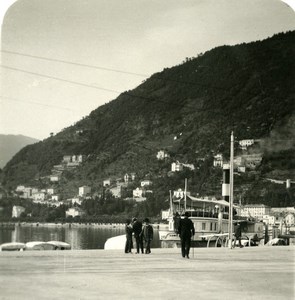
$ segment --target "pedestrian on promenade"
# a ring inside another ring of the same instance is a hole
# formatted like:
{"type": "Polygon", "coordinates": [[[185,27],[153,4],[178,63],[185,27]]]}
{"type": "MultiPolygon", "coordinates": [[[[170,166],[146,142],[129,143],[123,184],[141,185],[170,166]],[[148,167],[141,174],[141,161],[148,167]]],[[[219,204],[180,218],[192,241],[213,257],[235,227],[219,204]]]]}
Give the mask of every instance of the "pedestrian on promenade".
{"type": "Polygon", "coordinates": [[[181,219],[179,214],[177,211],[174,215],[173,219],[174,223],[174,231],[177,235],[178,234],[178,230],[180,219],[181,219]]]}
{"type": "Polygon", "coordinates": [[[145,241],[145,245],[146,251],[145,249],[145,254],[150,254],[151,252],[150,246],[151,242],[153,239],[153,228],[150,224],[150,220],[147,218],[145,218],[144,221],[142,232],[143,240],[145,241]]]}
{"type": "Polygon", "coordinates": [[[127,219],[125,225],[126,240],[125,247],[125,253],[132,253],[131,249],[133,248],[132,236],[132,232],[133,232],[131,223],[130,219],[127,219]]]}
{"type": "Polygon", "coordinates": [[[195,234],[195,230],[193,222],[189,218],[189,213],[185,211],[184,218],[180,220],[179,224],[178,231],[181,241],[181,249],[182,257],[185,257],[189,258],[189,254],[191,245],[191,239],[195,234]]]}
{"type": "Polygon", "coordinates": [[[237,239],[239,243],[239,247],[241,248],[243,247],[241,241],[242,230],[241,229],[241,224],[239,223],[237,223],[237,225],[235,229],[235,235],[236,241],[237,239]]]}
{"type": "Polygon", "coordinates": [[[141,249],[141,253],[144,253],[143,244],[143,237],[141,233],[142,231],[142,224],[137,218],[133,218],[132,226],[135,240],[136,244],[136,254],[139,254],[141,249]]]}

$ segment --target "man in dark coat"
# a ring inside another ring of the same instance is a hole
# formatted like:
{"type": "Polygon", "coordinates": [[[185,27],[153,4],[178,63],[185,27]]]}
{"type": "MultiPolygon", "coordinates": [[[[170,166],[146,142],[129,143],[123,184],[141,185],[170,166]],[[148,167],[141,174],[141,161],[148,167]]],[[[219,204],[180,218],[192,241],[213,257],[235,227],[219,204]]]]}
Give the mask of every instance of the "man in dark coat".
{"type": "Polygon", "coordinates": [[[141,253],[144,253],[143,246],[143,237],[141,233],[142,233],[142,224],[137,218],[133,218],[133,223],[132,227],[133,227],[134,236],[136,243],[136,247],[137,251],[136,254],[139,254],[141,249],[141,253]]]}
{"type": "Polygon", "coordinates": [[[132,228],[131,221],[128,219],[127,218],[125,225],[126,240],[125,247],[125,253],[132,253],[131,248],[132,250],[133,245],[132,238],[132,228]]]}
{"type": "Polygon", "coordinates": [[[185,212],[184,218],[180,220],[178,228],[178,232],[181,240],[181,247],[182,257],[186,257],[189,258],[189,254],[191,245],[191,237],[193,237],[195,233],[195,230],[193,222],[187,217],[189,217],[189,213],[187,212],[185,212]]]}
{"type": "Polygon", "coordinates": [[[146,249],[145,252],[146,254],[150,254],[151,252],[151,247],[150,249],[151,243],[151,242],[153,239],[153,228],[150,224],[150,221],[147,217],[144,221],[144,223],[142,231],[143,240],[145,241],[145,245],[146,249]]]}
{"type": "Polygon", "coordinates": [[[240,249],[241,248],[243,247],[241,241],[242,230],[241,229],[241,225],[242,224],[238,223],[235,229],[235,236],[237,241],[238,239],[239,245],[240,249]]]}

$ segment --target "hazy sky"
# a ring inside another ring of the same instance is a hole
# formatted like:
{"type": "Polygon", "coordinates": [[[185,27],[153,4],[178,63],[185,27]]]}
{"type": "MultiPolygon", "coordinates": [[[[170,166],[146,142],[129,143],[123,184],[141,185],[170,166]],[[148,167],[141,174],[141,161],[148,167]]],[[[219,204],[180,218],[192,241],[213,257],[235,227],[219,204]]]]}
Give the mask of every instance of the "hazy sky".
{"type": "MultiPolygon", "coordinates": [[[[116,98],[121,92],[134,88],[153,73],[180,63],[187,57],[191,57],[220,45],[230,45],[264,39],[276,33],[295,29],[295,15],[293,10],[280,0],[111,0],[17,0],[8,10],[3,21],[1,39],[1,65],[0,72],[1,80],[0,103],[0,134],[20,134],[41,139],[48,137],[51,131],[55,133],[79,120],[104,103],[116,98]]],[[[4,11],[4,6],[13,0],[1,1],[2,16],[4,11]]]]}

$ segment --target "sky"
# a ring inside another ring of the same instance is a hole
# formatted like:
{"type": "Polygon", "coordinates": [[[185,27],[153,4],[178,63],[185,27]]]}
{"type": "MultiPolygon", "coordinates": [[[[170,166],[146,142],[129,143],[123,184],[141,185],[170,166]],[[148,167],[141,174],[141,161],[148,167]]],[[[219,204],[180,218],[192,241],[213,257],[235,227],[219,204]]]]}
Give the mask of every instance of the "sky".
{"type": "Polygon", "coordinates": [[[154,73],[181,63],[187,57],[194,57],[217,46],[230,45],[265,39],[277,33],[295,29],[295,11],[286,3],[294,0],[175,0],[1,0],[0,13],[2,17],[1,35],[0,70],[0,134],[19,134],[43,140],[49,136],[51,132],[56,133],[80,120],[101,105],[115,99],[120,93],[134,88],[154,73]]]}

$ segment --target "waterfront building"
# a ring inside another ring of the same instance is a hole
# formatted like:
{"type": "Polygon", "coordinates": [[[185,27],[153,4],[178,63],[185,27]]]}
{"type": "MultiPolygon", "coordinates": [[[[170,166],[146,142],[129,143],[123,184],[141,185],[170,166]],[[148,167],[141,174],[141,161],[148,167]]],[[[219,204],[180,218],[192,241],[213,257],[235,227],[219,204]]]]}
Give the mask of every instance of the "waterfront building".
{"type": "Polygon", "coordinates": [[[12,211],[12,218],[19,218],[24,211],[25,213],[25,208],[21,206],[13,206],[12,211]]]}
{"type": "Polygon", "coordinates": [[[73,208],[69,208],[66,212],[66,217],[72,216],[73,217],[82,217],[85,213],[81,208],[77,207],[71,207],[73,208]]]}
{"type": "Polygon", "coordinates": [[[248,204],[250,205],[245,205],[241,207],[240,214],[241,216],[246,217],[250,217],[260,219],[262,220],[264,215],[269,215],[271,211],[271,207],[267,206],[263,204],[248,204]]]}

